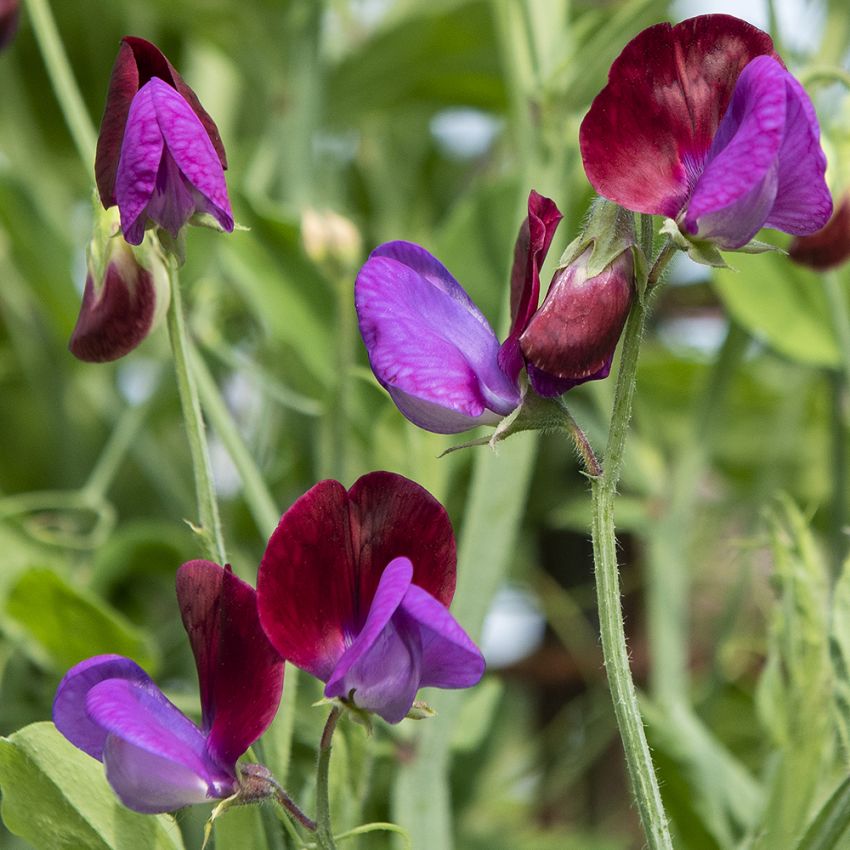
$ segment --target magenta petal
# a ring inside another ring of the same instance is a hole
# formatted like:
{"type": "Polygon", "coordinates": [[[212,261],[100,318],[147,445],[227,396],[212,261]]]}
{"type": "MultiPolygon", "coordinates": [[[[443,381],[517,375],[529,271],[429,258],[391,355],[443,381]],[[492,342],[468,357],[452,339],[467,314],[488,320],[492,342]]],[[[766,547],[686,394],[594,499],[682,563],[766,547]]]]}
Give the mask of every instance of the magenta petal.
{"type": "Polygon", "coordinates": [[[176,90],[154,77],[145,87],[153,87],[152,95],[159,126],[169,152],[191,188],[201,197],[196,200],[197,212],[207,212],[215,218],[224,230],[232,232],[234,224],[221,162],[204,126],[189,104],[176,90]]]}
{"type": "Polygon", "coordinates": [[[732,100],[719,128],[709,153],[704,170],[696,184],[685,217],[685,229],[701,238],[711,239],[724,248],[736,248],[748,243],[763,225],[776,197],[778,182],[778,155],[784,134],[786,111],[785,79],[787,72],[772,58],[763,55],[749,63],[740,76],[732,100]]]}
{"type": "Polygon", "coordinates": [[[413,566],[407,558],[395,558],[384,571],[364,626],[339,661],[325,689],[326,697],[352,697],[358,707],[378,714],[390,723],[396,723],[403,719],[412,705],[420,683],[421,647],[416,631],[391,621],[409,587],[413,573],[413,566]]]}
{"type": "Polygon", "coordinates": [[[149,83],[136,94],[129,109],[115,182],[115,195],[121,217],[122,230],[127,241],[133,244],[140,244],[144,234],[145,220],[144,211],[154,192],[164,148],[164,141],[156,119],[156,109],[153,100],[153,90],[149,83]]]}
{"type": "Polygon", "coordinates": [[[610,69],[608,84],[596,98],[580,129],[580,146],[587,177],[598,193],[632,211],[676,217],[684,204],[728,104],[740,72],[756,55],[774,55],[770,36],[741,20],[727,15],[703,15],[673,26],[663,23],[646,29],[628,43],[610,69]]]}
{"type": "Polygon", "coordinates": [[[260,624],[254,589],[234,575],[231,570],[210,562],[197,560],[183,564],[176,575],[177,595],[183,621],[195,656],[200,684],[204,731],[208,733],[208,748],[222,766],[229,767],[262,735],[274,718],[280,701],[283,684],[284,662],[269,642],[260,624]]]}
{"type": "Polygon", "coordinates": [[[54,699],[52,715],[54,723],[61,734],[77,747],[97,759],[101,760],[107,732],[101,725],[91,719],[86,710],[87,693],[95,686],[108,679],[121,679],[158,692],[158,688],[140,666],[128,658],[117,655],[102,655],[86,659],[69,670],[60,682],[54,699]]]}
{"type": "Polygon", "coordinates": [[[355,286],[355,302],[361,332],[375,377],[391,393],[402,411],[419,426],[440,433],[454,433],[482,423],[492,423],[515,408],[519,401],[518,387],[502,371],[497,362],[499,343],[489,324],[452,276],[424,250],[408,243],[389,243],[378,248],[359,272],[355,286]]]}
{"type": "Polygon", "coordinates": [[[485,671],[485,663],[481,652],[454,618],[446,607],[416,585],[411,585],[405,594],[398,613],[409,620],[419,632],[422,651],[422,657],[419,687],[461,688],[470,687],[479,681],[485,671]]]}
{"type": "Polygon", "coordinates": [[[809,235],[825,226],[832,212],[832,199],[824,178],[826,158],[820,144],[819,124],[811,101],[800,83],[789,74],[785,73],[786,108],[784,137],[779,152],[777,198],[764,225],[795,235],[809,235]]]}
{"type": "Polygon", "coordinates": [[[336,481],[327,480],[318,483],[287,510],[269,541],[259,568],[257,586],[259,616],[264,630],[272,644],[285,659],[326,682],[345,649],[345,631],[353,628],[356,617],[356,570],[345,488],[336,481]]]}

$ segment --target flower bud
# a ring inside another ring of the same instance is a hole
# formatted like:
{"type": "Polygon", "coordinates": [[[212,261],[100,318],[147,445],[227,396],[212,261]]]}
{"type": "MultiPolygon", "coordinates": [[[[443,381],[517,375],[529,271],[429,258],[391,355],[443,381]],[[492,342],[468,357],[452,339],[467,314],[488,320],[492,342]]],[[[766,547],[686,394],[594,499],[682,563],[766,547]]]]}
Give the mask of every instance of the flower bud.
{"type": "Polygon", "coordinates": [[[134,249],[116,235],[105,235],[100,228],[91,241],[88,258],[88,271],[79,315],[68,348],[78,359],[89,362],[106,362],[120,358],[139,345],[156,325],[168,307],[169,299],[168,275],[162,257],[152,249],[144,252],[142,262],[134,249]]]}
{"type": "Polygon", "coordinates": [[[313,262],[319,265],[346,269],[354,267],[360,258],[362,249],[360,233],[352,221],[330,210],[320,211],[310,208],[304,211],[301,222],[301,229],[304,251],[313,262]]]}
{"type": "Polygon", "coordinates": [[[797,263],[819,271],[835,268],[850,258],[850,190],[844,195],[832,217],[822,229],[810,235],[796,237],[791,243],[789,250],[789,258],[797,263]]]}
{"type": "Polygon", "coordinates": [[[587,271],[594,248],[588,246],[576,259],[556,272],[542,306],[537,310],[520,338],[520,347],[527,362],[551,376],[576,381],[607,375],[616,346],[626,321],[634,291],[634,262],[632,249],[625,249],[598,274],[590,276],[587,271]]]}
{"type": "Polygon", "coordinates": [[[104,208],[118,205],[124,238],[132,244],[140,245],[147,225],[160,226],[176,240],[182,227],[193,216],[210,217],[225,231],[233,231],[234,224],[225,182],[226,157],[216,125],[200,104],[197,97],[161,52],[152,44],[140,38],[128,37],[123,40],[113,69],[98,141],[95,164],[97,186],[104,208]]]}
{"type": "Polygon", "coordinates": [[[19,9],[19,0],[0,0],[0,50],[4,49],[14,38],[18,27],[20,10],[19,9]]]}

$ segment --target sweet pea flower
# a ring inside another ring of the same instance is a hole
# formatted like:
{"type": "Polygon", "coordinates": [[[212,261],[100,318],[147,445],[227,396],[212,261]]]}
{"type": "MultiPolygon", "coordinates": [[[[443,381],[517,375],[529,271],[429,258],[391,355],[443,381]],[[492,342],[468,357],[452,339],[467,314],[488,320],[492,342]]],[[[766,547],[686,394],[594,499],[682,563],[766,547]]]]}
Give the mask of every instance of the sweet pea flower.
{"type": "Polygon", "coordinates": [[[673,25],[662,23],[646,29],[628,43],[610,69],[608,84],[596,98],[580,129],[580,146],[587,178],[602,196],[630,210],[674,219],[684,236],[730,250],[744,247],[763,226],[802,236],[819,230],[828,220],[833,205],[824,178],[826,159],[820,145],[819,125],[809,96],[783,65],[766,33],[730,15],[704,15],[673,25]]]}
{"type": "Polygon", "coordinates": [[[426,490],[400,475],[375,471],[360,478],[348,491],[337,481],[327,480],[316,485],[289,507],[270,539],[258,573],[258,604],[261,622],[271,643],[287,660],[325,682],[325,697],[341,699],[360,710],[378,714],[389,723],[399,723],[412,708],[419,687],[462,688],[476,684],[484,673],[484,657],[448,611],[455,590],[456,556],[454,536],[445,510],[426,490]]]}
{"type": "Polygon", "coordinates": [[[132,244],[139,245],[149,224],[160,226],[176,239],[183,226],[195,214],[208,215],[225,231],[232,232],[234,224],[225,182],[226,157],[217,128],[194,94],[163,54],[151,43],[139,38],[125,37],[122,43],[112,74],[97,147],[95,166],[97,186],[104,207],[118,206],[125,239],[132,244]]]}
{"type": "Polygon", "coordinates": [[[226,568],[201,560],[185,563],[177,573],[177,597],[197,665],[203,718],[200,728],[179,711],[136,663],[119,655],[95,656],[76,665],[63,677],[54,699],[53,716],[56,727],[75,746],[104,763],[107,779],[125,806],[141,813],[163,813],[191,804],[229,797],[239,789],[236,761],[273,720],[281,697],[284,664],[264,635],[258,619],[255,591],[226,568]]]}
{"type": "Polygon", "coordinates": [[[373,372],[403,414],[416,425],[438,433],[456,433],[481,424],[495,424],[519,405],[522,399],[518,378],[525,364],[533,389],[543,396],[557,396],[584,380],[605,377],[605,370],[568,380],[549,373],[524,358],[520,340],[539,304],[540,270],[562,216],[554,202],[532,191],[528,203],[528,214],[516,240],[511,280],[512,327],[502,346],[488,322],[450,272],[423,247],[403,241],[385,243],[374,250],[358,274],[355,285],[355,303],[360,329],[373,372]]]}

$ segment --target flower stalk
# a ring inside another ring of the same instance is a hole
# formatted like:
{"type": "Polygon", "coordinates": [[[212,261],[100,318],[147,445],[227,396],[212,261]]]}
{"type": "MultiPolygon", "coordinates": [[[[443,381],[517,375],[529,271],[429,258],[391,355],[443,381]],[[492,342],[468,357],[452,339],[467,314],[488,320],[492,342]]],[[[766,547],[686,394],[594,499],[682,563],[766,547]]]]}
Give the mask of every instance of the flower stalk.
{"type": "Polygon", "coordinates": [[[200,406],[197,387],[190,363],[190,346],[183,312],[176,258],[169,257],[168,263],[171,299],[167,316],[167,325],[173,356],[182,412],[188,438],[194,476],[200,526],[196,528],[207,556],[218,563],[226,563],[226,555],[204,422],[200,406]]]}
{"type": "MultiPolygon", "coordinates": [[[[627,766],[650,850],[672,850],[672,844],[654,767],[645,734],[630,666],[622,613],[614,519],[614,503],[623,460],[627,432],[631,414],[639,352],[647,314],[647,305],[637,298],[633,304],[626,324],[611,421],[602,474],[591,479],[592,501],[592,532],[598,607],[603,654],[617,722],[625,753],[627,766]]],[[[648,290],[657,283],[673,252],[668,244],[661,251],[649,274],[648,290]]]]}
{"type": "Polygon", "coordinates": [[[317,802],[316,835],[319,846],[324,850],[336,850],[331,823],[329,795],[329,768],[332,745],[332,738],[342,711],[338,706],[334,706],[328,717],[321,737],[317,768],[317,785],[316,794],[317,802]]]}

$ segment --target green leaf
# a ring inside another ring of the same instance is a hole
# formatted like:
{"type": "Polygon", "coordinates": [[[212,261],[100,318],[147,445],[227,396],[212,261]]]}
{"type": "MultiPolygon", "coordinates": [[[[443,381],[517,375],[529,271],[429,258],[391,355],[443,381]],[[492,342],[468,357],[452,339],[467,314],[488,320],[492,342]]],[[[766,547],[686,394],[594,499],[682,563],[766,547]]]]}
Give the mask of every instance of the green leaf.
{"type": "Polygon", "coordinates": [[[726,308],[736,321],[779,353],[803,363],[831,367],[839,364],[839,349],[833,333],[833,323],[820,279],[814,273],[793,264],[782,254],[769,253],[758,255],[735,254],[734,264],[737,270],[719,270],[714,273],[715,287],[726,308]]]}
{"type": "Polygon", "coordinates": [[[832,850],[836,848],[845,847],[847,843],[840,843],[850,824],[850,778],[846,778],[837,788],[820,810],[798,845],[796,850],[832,850]]]}
{"type": "Polygon", "coordinates": [[[22,646],[39,664],[61,671],[90,656],[105,653],[114,653],[128,656],[152,673],[157,662],[153,649],[146,636],[106,603],[94,595],[73,586],[53,570],[42,568],[32,568],[22,573],[10,590],[4,611],[11,621],[6,625],[24,639],[22,646]]]}
{"type": "Polygon", "coordinates": [[[126,808],[120,803],[105,779],[102,765],[72,745],[47,721],[25,727],[7,738],[0,739],[0,782],[3,820],[11,832],[24,838],[37,850],[180,850],[184,847],[179,827],[171,815],[141,815],[126,808]]]}
{"type": "Polygon", "coordinates": [[[834,590],[833,599],[832,625],[830,632],[830,656],[834,673],[833,694],[836,724],[843,751],[846,765],[850,766],[850,559],[845,564],[834,590]]]}

